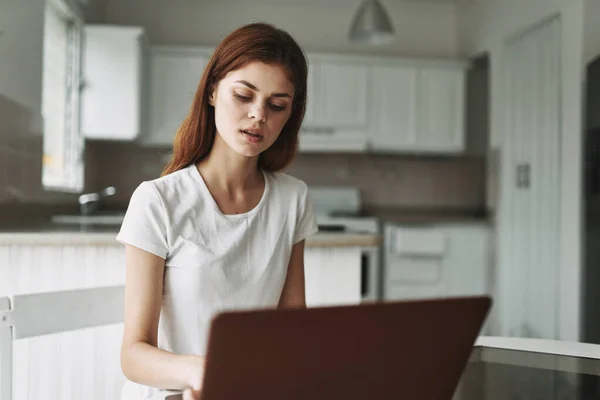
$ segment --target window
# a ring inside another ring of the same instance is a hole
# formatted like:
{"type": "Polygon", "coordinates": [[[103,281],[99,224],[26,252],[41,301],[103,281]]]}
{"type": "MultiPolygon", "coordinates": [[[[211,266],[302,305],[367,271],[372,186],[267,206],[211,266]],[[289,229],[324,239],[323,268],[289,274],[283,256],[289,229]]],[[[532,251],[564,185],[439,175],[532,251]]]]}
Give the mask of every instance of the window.
{"type": "Polygon", "coordinates": [[[42,112],[44,123],[44,147],[42,181],[45,189],[80,193],[83,189],[84,178],[83,174],[84,170],[83,159],[84,141],[80,131],[79,110],[81,43],[82,32],[81,21],[64,3],[58,0],[47,0],[45,12],[43,61],[42,112]]]}

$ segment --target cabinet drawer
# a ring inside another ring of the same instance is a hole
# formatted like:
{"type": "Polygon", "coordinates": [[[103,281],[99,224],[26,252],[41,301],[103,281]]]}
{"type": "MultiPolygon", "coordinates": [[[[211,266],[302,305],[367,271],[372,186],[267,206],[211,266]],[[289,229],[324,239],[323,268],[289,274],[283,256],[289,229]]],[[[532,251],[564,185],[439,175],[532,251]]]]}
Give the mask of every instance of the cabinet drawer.
{"type": "Polygon", "coordinates": [[[386,271],[387,280],[392,284],[402,283],[403,284],[426,285],[438,284],[443,281],[443,259],[439,257],[403,257],[390,260],[388,271],[386,271]]]}
{"type": "Polygon", "coordinates": [[[386,286],[385,291],[385,299],[389,301],[411,300],[416,299],[426,299],[447,297],[446,293],[446,288],[443,284],[432,286],[422,286],[396,285],[391,284],[386,286]]]}

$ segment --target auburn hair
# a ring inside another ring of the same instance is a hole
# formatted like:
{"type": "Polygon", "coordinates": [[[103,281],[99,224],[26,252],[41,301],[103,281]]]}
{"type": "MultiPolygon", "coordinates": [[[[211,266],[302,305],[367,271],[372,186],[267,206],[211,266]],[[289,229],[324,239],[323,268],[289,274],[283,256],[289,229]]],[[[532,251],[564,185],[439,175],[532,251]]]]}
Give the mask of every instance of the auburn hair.
{"type": "Polygon", "coordinates": [[[266,23],[253,23],[238,28],[221,41],[213,53],[202,75],[189,111],[176,133],[173,143],[173,155],[160,176],[169,174],[182,169],[205,158],[212,149],[216,132],[214,109],[209,103],[209,97],[212,89],[231,71],[237,70],[254,61],[259,61],[269,64],[278,64],[284,67],[295,88],[291,114],[276,141],[266,150],[259,155],[258,166],[267,171],[278,171],[284,168],[293,160],[298,148],[298,135],[306,109],[307,63],[303,51],[293,38],[286,32],[266,23]]]}

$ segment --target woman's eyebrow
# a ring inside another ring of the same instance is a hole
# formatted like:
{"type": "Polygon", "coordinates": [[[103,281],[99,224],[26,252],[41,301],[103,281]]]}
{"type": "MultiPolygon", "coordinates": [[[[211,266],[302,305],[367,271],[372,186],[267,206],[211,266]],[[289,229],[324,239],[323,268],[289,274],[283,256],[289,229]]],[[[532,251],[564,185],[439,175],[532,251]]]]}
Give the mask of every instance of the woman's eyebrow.
{"type": "MultiPolygon", "coordinates": [[[[259,90],[256,86],[249,82],[245,80],[239,80],[235,82],[238,83],[239,83],[244,85],[253,90],[258,92],[259,90]]],[[[272,96],[277,97],[283,97],[292,98],[290,97],[292,96],[287,93],[273,93],[272,96]]]]}

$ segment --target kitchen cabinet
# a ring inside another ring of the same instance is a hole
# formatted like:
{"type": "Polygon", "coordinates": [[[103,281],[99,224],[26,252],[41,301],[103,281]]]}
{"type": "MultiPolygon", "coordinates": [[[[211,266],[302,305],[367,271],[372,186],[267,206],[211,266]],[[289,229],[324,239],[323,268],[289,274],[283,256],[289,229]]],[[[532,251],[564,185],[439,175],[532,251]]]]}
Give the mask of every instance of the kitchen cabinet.
{"type": "Polygon", "coordinates": [[[440,153],[449,152],[462,152],[465,147],[465,131],[464,127],[465,113],[465,70],[463,66],[456,68],[429,67],[421,68],[419,72],[418,93],[418,119],[417,150],[440,153]]]}
{"type": "Polygon", "coordinates": [[[143,103],[145,96],[144,72],[146,48],[146,41],[143,28],[137,27],[100,25],[86,25],[84,31],[84,40],[82,60],[81,122],[81,132],[85,138],[124,141],[135,140],[143,130],[143,103]]]}
{"type": "Polygon", "coordinates": [[[351,58],[342,58],[328,57],[321,55],[308,55],[309,61],[309,68],[307,102],[307,112],[300,135],[300,151],[363,151],[367,150],[368,134],[368,84],[369,68],[363,61],[357,61],[351,58]]]}
{"type": "Polygon", "coordinates": [[[372,68],[372,96],[373,112],[371,144],[372,149],[379,152],[402,152],[455,153],[464,151],[465,147],[464,113],[465,91],[465,69],[463,65],[425,65],[397,62],[390,62],[389,65],[377,65],[372,68]]]}
{"type": "MultiPolygon", "coordinates": [[[[308,53],[307,58],[309,66],[307,86],[307,104],[305,117],[299,136],[299,151],[307,153],[321,152],[432,153],[459,153],[465,151],[464,113],[466,64],[459,61],[444,61],[316,53],[308,53]]],[[[154,46],[150,49],[148,65],[148,88],[147,127],[140,143],[147,146],[170,147],[177,130],[189,110],[202,73],[213,50],[197,47],[154,46]]]]}
{"type": "MultiPolygon", "coordinates": [[[[123,332],[123,323],[95,328],[91,328],[15,341],[13,346],[14,364],[14,399],[34,399],[43,398],[49,400],[76,399],[119,399],[125,379],[120,367],[119,353],[123,332]]],[[[125,279],[125,254],[122,246],[108,245],[77,245],[71,244],[57,245],[27,244],[17,243],[0,244],[0,267],[0,295],[33,293],[105,286],[122,285],[125,279]]]]}
{"type": "Polygon", "coordinates": [[[200,80],[203,72],[211,56],[211,49],[166,47],[157,46],[151,48],[149,58],[149,99],[147,120],[148,130],[140,142],[147,146],[171,146],[177,130],[189,111],[200,80]]]}
{"type": "Polygon", "coordinates": [[[310,248],[305,251],[305,279],[306,301],[308,307],[343,305],[356,305],[361,303],[361,248],[357,247],[342,248],[310,248]]]}
{"type": "Polygon", "coordinates": [[[386,224],[384,228],[385,241],[384,256],[384,299],[390,301],[424,298],[435,298],[453,296],[483,295],[489,293],[488,281],[491,267],[490,228],[486,223],[474,223],[466,223],[421,225],[406,225],[386,224]]]}
{"type": "Polygon", "coordinates": [[[413,66],[403,66],[375,66],[372,71],[373,79],[373,116],[371,141],[374,151],[386,151],[411,150],[417,148],[417,94],[418,70],[413,66]]]}
{"type": "MultiPolygon", "coordinates": [[[[68,398],[79,399],[87,398],[110,399],[120,398],[120,392],[125,380],[119,365],[119,352],[123,331],[123,324],[85,329],[78,331],[55,334],[37,338],[16,341],[14,347],[15,399],[41,398],[55,400],[68,398]]],[[[0,295],[33,293],[105,286],[123,285],[125,281],[125,254],[123,246],[114,240],[114,234],[73,233],[64,239],[65,243],[46,240],[39,243],[32,239],[13,239],[0,243],[0,260],[8,260],[0,265],[0,295]]],[[[359,304],[361,299],[360,275],[361,271],[361,247],[312,247],[305,250],[306,301],[309,307],[359,304]]]]}

